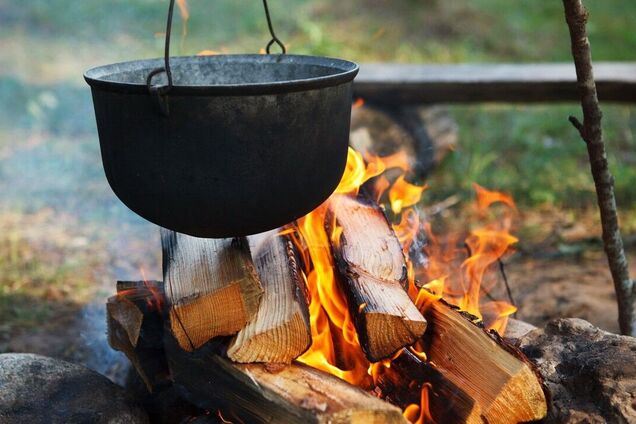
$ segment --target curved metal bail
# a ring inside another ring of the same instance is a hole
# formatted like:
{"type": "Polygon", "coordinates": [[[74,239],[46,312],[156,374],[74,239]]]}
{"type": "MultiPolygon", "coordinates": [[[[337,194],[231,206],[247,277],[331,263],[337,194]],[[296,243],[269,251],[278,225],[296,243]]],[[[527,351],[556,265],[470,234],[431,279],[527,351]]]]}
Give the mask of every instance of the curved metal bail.
{"type": "Polygon", "coordinates": [[[170,0],[166,30],[164,53],[164,67],[154,69],[150,72],[146,80],[147,87],[150,93],[156,95],[160,110],[165,116],[169,116],[169,103],[167,95],[173,86],[172,72],[170,66],[170,49],[171,33],[173,16],[175,0],[170,0]],[[165,71],[168,83],[167,85],[153,85],[152,82],[153,77],[165,71]]]}
{"type": "Polygon", "coordinates": [[[272,23],[270,14],[267,2],[267,0],[263,0],[263,2],[265,13],[270,34],[272,38],[266,46],[266,50],[267,54],[270,54],[270,49],[273,44],[277,44],[280,48],[283,54],[286,54],[286,48],[282,41],[276,36],[272,23]]]}

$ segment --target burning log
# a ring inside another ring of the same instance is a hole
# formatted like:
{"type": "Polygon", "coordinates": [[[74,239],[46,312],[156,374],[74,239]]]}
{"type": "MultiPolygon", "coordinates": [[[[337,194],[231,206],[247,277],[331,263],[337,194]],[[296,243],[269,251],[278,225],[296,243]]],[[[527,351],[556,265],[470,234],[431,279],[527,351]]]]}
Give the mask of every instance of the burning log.
{"type": "Polygon", "coordinates": [[[436,422],[445,423],[455,423],[480,424],[484,422],[482,418],[480,405],[463,390],[449,380],[430,363],[425,363],[408,350],[404,349],[401,355],[393,361],[392,366],[397,372],[406,377],[418,381],[420,390],[429,390],[428,403],[429,409],[436,422]]]}
{"type": "Polygon", "coordinates": [[[188,351],[196,350],[215,336],[234,335],[246,325],[256,315],[263,291],[253,264],[248,243],[245,238],[222,239],[205,239],[192,237],[163,229],[161,233],[163,252],[163,271],[166,288],[166,296],[170,304],[169,314],[171,330],[181,347],[188,351]]]}
{"type": "Polygon", "coordinates": [[[430,325],[424,338],[428,359],[445,378],[460,388],[480,406],[482,415],[489,424],[532,421],[544,418],[547,413],[547,403],[542,382],[534,367],[520,351],[509,345],[494,332],[486,332],[474,316],[461,312],[439,298],[421,293],[427,297],[423,307],[424,314],[430,325]]]}
{"type": "Polygon", "coordinates": [[[332,234],[332,251],[340,273],[343,290],[347,295],[349,306],[362,347],[367,357],[373,362],[389,356],[403,347],[413,343],[425,332],[427,322],[407,294],[407,269],[401,246],[383,212],[377,204],[361,196],[333,195],[329,203],[328,216],[326,222],[328,233],[332,234]]]}
{"type": "Polygon", "coordinates": [[[407,423],[398,408],[369,394],[362,390],[326,373],[298,363],[288,365],[270,366],[263,364],[234,364],[214,353],[214,346],[209,345],[193,353],[188,353],[179,348],[173,338],[168,336],[165,341],[169,364],[175,384],[184,388],[192,402],[209,410],[220,409],[226,417],[233,421],[255,423],[349,423],[354,424],[407,423]]]}
{"type": "Polygon", "coordinates": [[[227,350],[227,355],[233,362],[244,362],[289,363],[304,352],[311,343],[311,334],[306,289],[301,277],[293,245],[286,235],[281,235],[276,231],[248,237],[254,262],[264,293],[257,314],[231,341],[227,350]]]}
{"type": "Polygon", "coordinates": [[[128,282],[118,281],[117,286],[117,295],[110,297],[107,302],[107,315],[108,337],[109,344],[115,349],[123,352],[129,359],[150,392],[167,382],[168,376],[167,364],[163,347],[163,283],[156,281],[140,281],[128,282]]]}
{"type": "Polygon", "coordinates": [[[454,423],[483,424],[480,405],[462,389],[449,380],[431,364],[421,360],[407,349],[403,349],[397,357],[392,360],[390,368],[385,369],[380,376],[378,384],[384,397],[404,409],[408,409],[410,405],[419,405],[421,401],[421,390],[427,390],[427,406],[430,416],[438,423],[452,424],[454,423]]]}

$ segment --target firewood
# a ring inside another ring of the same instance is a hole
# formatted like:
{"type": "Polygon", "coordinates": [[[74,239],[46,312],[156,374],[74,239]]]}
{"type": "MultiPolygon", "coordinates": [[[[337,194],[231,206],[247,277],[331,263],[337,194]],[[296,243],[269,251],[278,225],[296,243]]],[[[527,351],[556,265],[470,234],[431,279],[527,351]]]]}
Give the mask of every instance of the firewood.
{"type": "Polygon", "coordinates": [[[235,364],[216,354],[212,343],[192,353],[185,352],[179,348],[172,337],[168,336],[165,341],[168,360],[174,381],[192,402],[208,410],[220,410],[225,417],[235,422],[258,423],[314,423],[365,424],[406,423],[399,409],[334,376],[298,363],[274,367],[263,364],[235,364]]]}
{"type": "Polygon", "coordinates": [[[384,397],[404,409],[411,404],[420,404],[420,393],[422,389],[428,390],[428,404],[423,406],[427,409],[436,423],[452,424],[456,423],[483,424],[480,405],[470,396],[466,392],[446,378],[434,365],[421,360],[407,349],[403,349],[397,357],[391,362],[391,366],[382,373],[378,384],[384,397]]]}
{"type": "Polygon", "coordinates": [[[247,240],[243,238],[223,239],[206,239],[193,237],[167,230],[162,230],[161,234],[163,250],[163,268],[166,296],[170,304],[169,314],[171,330],[182,348],[189,351],[199,348],[214,337],[233,335],[243,328],[256,314],[263,291],[253,264],[247,240]]]}
{"type": "Polygon", "coordinates": [[[267,233],[248,237],[254,263],[264,291],[257,314],[231,341],[227,350],[227,355],[233,362],[252,362],[289,363],[305,351],[311,345],[311,334],[306,287],[301,278],[294,247],[288,236],[279,234],[280,230],[276,230],[267,233]]]}
{"type": "Polygon", "coordinates": [[[156,388],[168,382],[168,372],[163,345],[163,283],[156,281],[136,281],[128,282],[118,281],[117,286],[117,295],[109,298],[107,302],[107,315],[108,341],[112,348],[123,352],[129,359],[150,392],[156,388]]]}
{"type": "Polygon", "coordinates": [[[377,204],[363,196],[335,195],[330,199],[326,223],[328,232],[332,235],[332,250],[340,275],[340,281],[349,303],[349,307],[363,349],[367,357],[373,362],[389,356],[404,346],[414,343],[424,333],[427,322],[407,294],[407,270],[401,246],[383,212],[377,204]]]}
{"type": "Polygon", "coordinates": [[[487,332],[474,316],[460,311],[445,302],[430,295],[425,295],[430,297],[423,307],[424,315],[428,321],[429,327],[424,339],[428,359],[443,376],[459,387],[479,404],[482,415],[489,424],[535,421],[544,418],[547,413],[547,403],[541,379],[534,367],[520,351],[507,343],[494,332],[487,332]]]}

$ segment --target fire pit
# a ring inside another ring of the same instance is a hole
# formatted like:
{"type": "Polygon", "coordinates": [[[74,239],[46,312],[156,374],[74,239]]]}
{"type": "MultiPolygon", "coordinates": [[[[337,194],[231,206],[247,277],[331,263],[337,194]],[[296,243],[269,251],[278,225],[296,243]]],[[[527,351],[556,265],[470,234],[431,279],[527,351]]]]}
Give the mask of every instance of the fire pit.
{"type": "MultiPolygon", "coordinates": [[[[351,148],[344,177],[329,200],[299,220],[268,233],[246,237],[205,240],[162,229],[163,281],[118,282],[118,294],[108,300],[110,345],[126,353],[151,391],[157,389],[170,374],[170,381],[193,403],[232,422],[293,422],[400,423],[409,422],[480,423],[512,423],[539,420],[547,414],[546,394],[534,365],[521,352],[491,330],[477,316],[460,310],[456,305],[487,318],[489,327],[504,330],[507,317],[514,309],[501,302],[479,301],[481,277],[514,239],[505,229],[477,232],[467,242],[473,251],[460,270],[464,291],[452,287],[454,276],[435,278],[423,285],[415,279],[423,264],[414,262],[410,253],[418,233],[416,212],[412,207],[424,190],[405,181],[403,176],[391,180],[387,194],[373,179],[386,170],[405,166],[395,157],[362,156],[351,148]],[[403,222],[391,224],[377,199],[391,199],[393,210],[402,213],[403,222]],[[442,292],[457,305],[441,299],[442,292]]],[[[512,200],[478,187],[480,206],[512,200]]]]}
{"type": "MultiPolygon", "coordinates": [[[[104,166],[110,185],[122,201],[138,214],[162,226],[163,282],[118,282],[118,293],[107,302],[110,345],[126,354],[151,392],[172,383],[195,405],[241,422],[287,422],[398,423],[433,419],[442,422],[502,424],[538,420],[548,413],[544,389],[530,361],[494,333],[488,333],[480,319],[444,301],[434,281],[424,288],[416,284],[415,267],[408,254],[417,232],[409,229],[411,220],[419,222],[413,209],[425,188],[407,182],[404,175],[378,185],[369,181],[391,168],[409,169],[397,159],[364,156],[348,147],[353,79],[359,69],[356,64],[338,59],[285,55],[233,55],[169,58],[173,0],[169,9],[164,60],[134,61],[89,70],[85,77],[92,88],[104,166]],[[391,224],[379,202],[387,188],[392,212],[404,220],[391,224]]],[[[457,303],[472,313],[481,314],[472,282],[457,303]]],[[[265,10],[272,38],[266,51],[275,43],[286,50],[273,31],[266,1],[265,10]]],[[[485,267],[508,249],[504,242],[500,255],[486,255],[485,267]]],[[[504,324],[511,309],[493,314],[504,324]]],[[[479,241],[468,244],[483,254],[479,241]]]]}

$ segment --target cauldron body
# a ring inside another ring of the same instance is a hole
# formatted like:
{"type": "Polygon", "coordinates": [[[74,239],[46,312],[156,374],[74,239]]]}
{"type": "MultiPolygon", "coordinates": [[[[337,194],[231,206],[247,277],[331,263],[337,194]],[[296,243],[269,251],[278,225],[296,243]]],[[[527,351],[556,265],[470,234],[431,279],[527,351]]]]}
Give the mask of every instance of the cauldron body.
{"type": "Polygon", "coordinates": [[[307,56],[283,55],[221,55],[171,58],[173,86],[164,98],[150,92],[145,82],[148,73],[162,64],[160,59],[121,63],[92,69],[84,75],[92,90],[104,170],[110,185],[122,202],[139,215],[163,227],[198,237],[216,238],[252,234],[281,226],[309,212],[326,200],[338,184],[345,167],[350,124],[352,81],[359,69],[356,64],[342,60],[307,56]]]}

